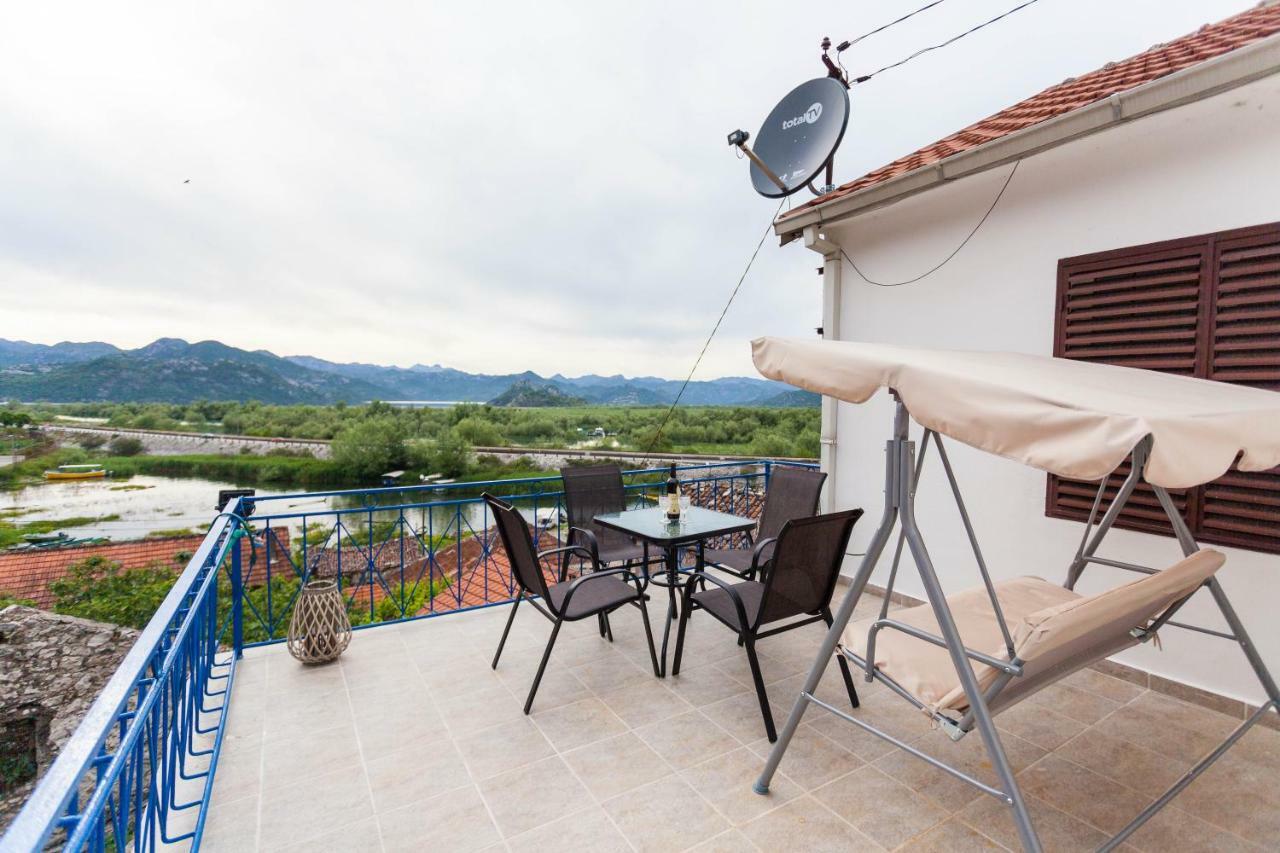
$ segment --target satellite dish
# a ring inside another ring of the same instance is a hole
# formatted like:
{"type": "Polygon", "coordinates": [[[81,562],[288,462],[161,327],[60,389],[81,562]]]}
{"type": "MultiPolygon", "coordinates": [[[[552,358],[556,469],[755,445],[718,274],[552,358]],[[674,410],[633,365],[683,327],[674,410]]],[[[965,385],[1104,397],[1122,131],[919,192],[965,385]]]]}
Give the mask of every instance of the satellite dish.
{"type": "Polygon", "coordinates": [[[809,184],[832,160],[835,151],[841,143],[848,121],[850,108],[846,85],[833,77],[821,77],[802,83],[781,99],[767,117],[757,135],[754,151],[745,144],[750,135],[740,130],[729,135],[729,144],[739,146],[752,161],[750,171],[753,185],[757,192],[768,198],[783,198],[809,184]]]}

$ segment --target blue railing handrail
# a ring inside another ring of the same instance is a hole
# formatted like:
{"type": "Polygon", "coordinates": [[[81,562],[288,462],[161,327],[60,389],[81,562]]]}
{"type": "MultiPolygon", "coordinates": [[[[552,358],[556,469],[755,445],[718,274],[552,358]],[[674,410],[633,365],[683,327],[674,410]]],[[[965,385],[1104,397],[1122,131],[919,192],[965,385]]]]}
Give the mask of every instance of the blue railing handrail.
{"type": "MultiPolygon", "coordinates": [[[[249,520],[261,522],[268,521],[274,522],[316,517],[322,515],[352,515],[373,512],[393,512],[410,509],[434,509],[481,503],[483,499],[480,495],[442,500],[392,504],[374,504],[345,507],[327,507],[298,512],[255,515],[249,520]]],[[[498,497],[515,501],[524,501],[563,496],[563,489],[559,490],[509,494],[499,493],[498,497]]],[[[535,482],[541,482],[549,478],[526,478],[482,483],[468,483],[464,486],[535,482]]],[[[661,482],[625,484],[624,489],[628,491],[636,491],[662,486],[661,482]]],[[[728,475],[722,477],[705,477],[682,480],[682,484],[695,484],[732,478],[728,475]]],[[[299,498],[324,496],[318,493],[304,493],[285,496],[269,496],[299,498]]],[[[392,488],[365,491],[392,492],[401,490],[392,488]]],[[[356,491],[347,493],[361,494],[365,492],[356,491]]]]}
{"type": "MultiPolygon", "coordinates": [[[[231,514],[222,512],[151,619],[89,709],[0,841],[5,850],[40,850],[59,824],[86,773],[99,756],[101,748],[118,723],[120,715],[146,673],[162,643],[171,643],[164,663],[168,666],[197,609],[191,606],[176,634],[170,636],[171,623],[186,603],[192,586],[212,557],[217,565],[235,538],[228,533],[237,518],[231,514]]],[[[123,741],[103,775],[104,780],[129,755],[123,741]]],[[[137,728],[131,727],[125,738],[136,736],[137,728]]],[[[83,814],[90,819],[94,817],[87,807],[83,814]]],[[[99,785],[99,791],[109,790],[109,784],[99,785]]]]}
{"type": "MultiPolygon", "coordinates": [[[[246,497],[244,500],[257,506],[266,502],[291,499],[355,496],[422,491],[437,491],[478,488],[500,485],[520,485],[561,480],[559,473],[536,477],[514,478],[491,480],[425,484],[298,493],[246,497]]],[[[779,462],[767,459],[757,459],[706,463],[676,467],[678,471],[704,470],[714,468],[740,467],[771,464],[789,464],[801,467],[817,467],[791,462],[779,462]]],[[[669,470],[669,465],[652,468],[623,470],[623,476],[664,473],[669,470]]]]}

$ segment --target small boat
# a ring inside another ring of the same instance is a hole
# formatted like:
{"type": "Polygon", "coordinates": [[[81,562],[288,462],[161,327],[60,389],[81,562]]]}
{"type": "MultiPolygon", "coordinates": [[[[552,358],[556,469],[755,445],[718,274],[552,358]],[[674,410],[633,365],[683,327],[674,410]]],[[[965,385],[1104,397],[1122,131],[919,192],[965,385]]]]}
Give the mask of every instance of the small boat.
{"type": "Polygon", "coordinates": [[[104,478],[108,474],[100,464],[69,464],[60,466],[56,469],[44,471],[44,479],[49,480],[76,480],[104,478]]]}

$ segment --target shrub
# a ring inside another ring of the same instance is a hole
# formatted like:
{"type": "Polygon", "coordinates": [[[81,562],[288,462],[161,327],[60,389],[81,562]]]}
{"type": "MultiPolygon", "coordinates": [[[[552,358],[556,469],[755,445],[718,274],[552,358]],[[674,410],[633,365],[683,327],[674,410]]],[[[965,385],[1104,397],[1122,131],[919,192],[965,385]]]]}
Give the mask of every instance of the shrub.
{"type": "Polygon", "coordinates": [[[335,436],[331,445],[332,458],[339,468],[352,477],[361,480],[369,480],[388,470],[404,466],[406,459],[406,435],[402,423],[393,416],[380,416],[363,420],[345,428],[335,436]]]}
{"type": "Polygon", "coordinates": [[[491,422],[475,416],[469,416],[460,420],[454,427],[454,431],[459,438],[473,446],[494,446],[503,444],[502,436],[497,427],[491,422]]]}
{"type": "Polygon", "coordinates": [[[54,596],[54,612],[137,628],[145,627],[173,584],[176,576],[172,567],[157,563],[141,568],[127,569],[100,556],[94,556],[71,565],[66,576],[50,583],[49,587],[54,596]]]}
{"type": "Polygon", "coordinates": [[[129,457],[139,455],[144,449],[142,441],[137,438],[129,436],[116,436],[108,443],[108,451],[111,455],[116,456],[129,457]]]}
{"type": "Polygon", "coordinates": [[[80,437],[77,443],[83,449],[92,451],[102,447],[107,443],[107,438],[99,433],[89,433],[80,437]]]}

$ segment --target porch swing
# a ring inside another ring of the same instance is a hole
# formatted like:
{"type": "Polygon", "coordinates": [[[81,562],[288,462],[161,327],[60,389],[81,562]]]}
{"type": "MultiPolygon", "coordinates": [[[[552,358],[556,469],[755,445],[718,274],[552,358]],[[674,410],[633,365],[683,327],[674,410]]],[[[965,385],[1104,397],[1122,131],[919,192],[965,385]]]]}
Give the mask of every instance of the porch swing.
{"type": "Polygon", "coordinates": [[[863,403],[882,387],[896,400],[892,436],[886,444],[885,502],[882,517],[803,687],[754,788],[764,795],[809,704],[814,704],[1010,805],[1023,847],[1034,852],[1042,848],[992,717],[1078,670],[1129,647],[1152,641],[1165,626],[1189,630],[1239,643],[1268,699],[1222,742],[1099,849],[1112,851],[1211,765],[1267,713],[1280,710],[1280,692],[1215,575],[1226,560],[1220,552],[1199,547],[1167,490],[1201,485],[1223,475],[1235,460],[1241,471],[1263,471],[1280,464],[1280,393],[1128,368],[1018,354],[936,350],[871,344],[762,338],[753,342],[754,361],[762,375],[851,403],[863,403]],[[943,442],[943,437],[1068,478],[1101,481],[1084,530],[1062,586],[1031,576],[993,582],[943,442]],[[927,716],[954,741],[977,728],[1000,785],[991,786],[813,695],[829,662],[837,653],[927,716]],[[981,587],[945,595],[915,516],[915,491],[931,443],[936,448],[976,561],[981,587]],[[1163,569],[1098,556],[1098,548],[1140,483],[1149,484],[1172,526],[1184,558],[1163,569]],[[927,603],[889,613],[887,593],[877,616],[851,623],[852,614],[897,524],[902,525],[886,587],[893,592],[904,545],[909,549],[927,596],[927,603]],[[1172,620],[1201,588],[1208,590],[1229,628],[1224,632],[1172,620]],[[1135,581],[1087,597],[1074,588],[1089,564],[1141,574],[1135,581]],[[1128,458],[1130,471],[1099,519],[1109,476],[1128,458]],[[907,432],[912,418],[925,429],[918,453],[907,432]]]}

